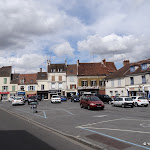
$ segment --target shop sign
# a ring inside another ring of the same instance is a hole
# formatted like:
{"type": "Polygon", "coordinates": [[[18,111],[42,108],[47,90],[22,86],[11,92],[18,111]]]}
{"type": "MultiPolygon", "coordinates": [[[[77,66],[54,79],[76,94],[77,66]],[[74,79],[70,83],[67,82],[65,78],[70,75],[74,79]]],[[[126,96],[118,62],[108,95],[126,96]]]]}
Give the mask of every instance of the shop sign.
{"type": "Polygon", "coordinates": [[[25,95],[25,92],[18,92],[18,95],[25,95]]]}
{"type": "Polygon", "coordinates": [[[9,94],[9,92],[0,92],[0,94],[9,94]]]}

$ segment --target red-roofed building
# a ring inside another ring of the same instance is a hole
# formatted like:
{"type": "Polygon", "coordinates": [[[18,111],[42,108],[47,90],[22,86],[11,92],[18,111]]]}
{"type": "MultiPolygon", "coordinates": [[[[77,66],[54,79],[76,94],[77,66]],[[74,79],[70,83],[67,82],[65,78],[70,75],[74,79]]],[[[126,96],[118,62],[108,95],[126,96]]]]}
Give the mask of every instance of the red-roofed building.
{"type": "Polygon", "coordinates": [[[77,63],[78,72],[77,70],[78,82],[78,91],[79,95],[82,95],[82,93],[87,92],[92,92],[94,94],[105,94],[105,81],[103,79],[108,75],[116,71],[117,70],[114,63],[112,62],[106,62],[105,58],[102,62],[96,63],[79,63],[79,59],[77,63]]]}
{"type": "Polygon", "coordinates": [[[33,95],[36,95],[37,93],[37,85],[38,87],[37,80],[37,73],[32,73],[34,74],[20,74],[19,79],[18,94],[18,95],[23,96],[29,97],[33,95]]]}

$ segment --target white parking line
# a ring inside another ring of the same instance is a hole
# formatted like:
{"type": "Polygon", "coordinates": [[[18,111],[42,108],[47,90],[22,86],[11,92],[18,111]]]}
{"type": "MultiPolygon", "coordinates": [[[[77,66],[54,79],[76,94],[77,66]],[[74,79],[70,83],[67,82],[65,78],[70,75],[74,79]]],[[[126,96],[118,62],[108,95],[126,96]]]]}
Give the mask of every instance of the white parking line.
{"type": "Polygon", "coordinates": [[[78,126],[75,128],[80,128],[86,126],[90,126],[101,123],[114,121],[119,120],[123,120],[123,118],[119,118],[121,119],[116,119],[104,121],[99,122],[95,123],[89,124],[78,126]]]}
{"type": "Polygon", "coordinates": [[[64,110],[68,113],[72,115],[74,115],[74,114],[70,112],[65,109],[62,110],[64,110]]]}
{"type": "Polygon", "coordinates": [[[109,115],[98,115],[96,116],[92,116],[95,117],[104,117],[109,115]]]}
{"type": "MultiPolygon", "coordinates": [[[[146,134],[150,134],[150,132],[136,131],[132,130],[128,130],[116,129],[106,128],[102,128],[88,127],[84,127],[85,129],[94,129],[98,130],[98,129],[102,130],[106,130],[117,131],[129,132],[138,133],[146,134]]],[[[79,128],[83,128],[83,127],[79,127],[79,128]]]]}

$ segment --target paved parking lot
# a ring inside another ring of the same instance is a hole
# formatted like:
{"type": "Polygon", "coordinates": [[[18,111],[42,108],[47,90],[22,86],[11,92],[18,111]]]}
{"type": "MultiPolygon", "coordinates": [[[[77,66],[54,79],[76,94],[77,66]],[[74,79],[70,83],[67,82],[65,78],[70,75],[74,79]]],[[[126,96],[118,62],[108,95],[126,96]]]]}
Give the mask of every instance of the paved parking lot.
{"type": "Polygon", "coordinates": [[[71,102],[68,100],[67,102],[63,102],[60,104],[51,104],[50,101],[45,101],[39,102],[38,109],[38,113],[32,113],[31,105],[12,106],[10,102],[0,102],[0,108],[4,108],[26,117],[30,120],[31,119],[35,121],[43,124],[52,128],[81,139],[89,142],[106,148],[111,150],[115,150],[119,149],[121,150],[125,149],[126,150],[139,150],[150,149],[150,107],[141,107],[129,108],[113,107],[107,103],[104,110],[89,110],[81,108],[78,102],[71,102]]]}

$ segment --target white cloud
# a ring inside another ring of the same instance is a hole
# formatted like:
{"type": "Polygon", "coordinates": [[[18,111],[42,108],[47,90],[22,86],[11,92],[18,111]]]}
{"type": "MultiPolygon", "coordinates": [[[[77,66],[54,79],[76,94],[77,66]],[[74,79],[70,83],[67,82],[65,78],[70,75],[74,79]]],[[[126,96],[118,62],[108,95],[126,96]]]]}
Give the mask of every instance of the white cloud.
{"type": "Polygon", "coordinates": [[[99,56],[103,59],[104,57],[109,59],[110,60],[119,61],[125,59],[130,59],[134,60],[145,59],[146,57],[150,57],[150,54],[148,53],[143,53],[150,49],[150,46],[149,39],[146,38],[142,36],[140,37],[135,36],[131,35],[127,36],[119,36],[115,34],[113,34],[106,36],[102,37],[99,35],[88,36],[86,40],[80,41],[77,43],[78,47],[78,50],[81,52],[85,52],[85,51],[99,56]]]}
{"type": "Polygon", "coordinates": [[[64,42],[64,43],[57,45],[54,47],[54,54],[55,52],[56,56],[60,57],[61,56],[66,56],[69,57],[67,56],[73,57],[74,56],[73,51],[74,53],[74,50],[70,45],[68,42],[64,42]]]}

